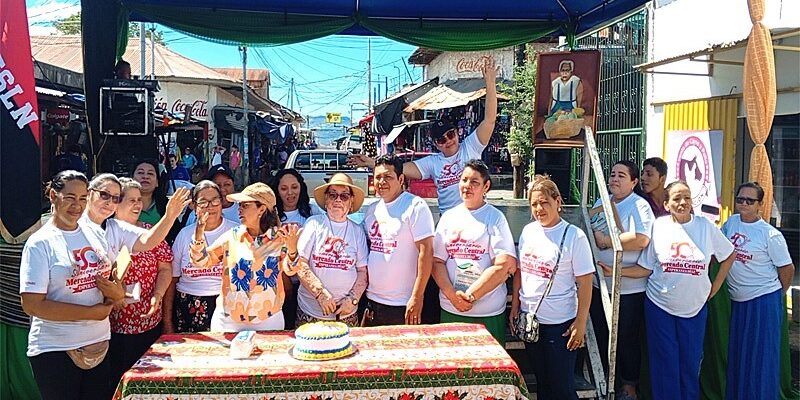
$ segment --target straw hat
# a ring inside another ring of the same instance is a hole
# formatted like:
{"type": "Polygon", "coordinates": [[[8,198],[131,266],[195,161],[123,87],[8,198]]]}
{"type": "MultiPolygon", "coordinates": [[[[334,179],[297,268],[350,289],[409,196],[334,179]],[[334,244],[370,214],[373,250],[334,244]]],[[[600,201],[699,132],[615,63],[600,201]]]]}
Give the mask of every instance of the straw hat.
{"type": "Polygon", "coordinates": [[[328,187],[334,185],[346,186],[350,188],[353,194],[353,201],[351,209],[349,213],[352,213],[360,209],[363,204],[365,196],[363,189],[353,184],[352,178],[344,173],[335,173],[326,184],[321,185],[314,189],[314,196],[317,203],[322,209],[325,209],[326,197],[325,193],[328,187]]]}
{"type": "Polygon", "coordinates": [[[274,208],[276,204],[276,198],[271,188],[267,185],[261,182],[257,182],[246,187],[239,193],[230,194],[226,196],[227,200],[233,202],[245,202],[254,201],[266,205],[268,210],[270,210],[274,208]]]}

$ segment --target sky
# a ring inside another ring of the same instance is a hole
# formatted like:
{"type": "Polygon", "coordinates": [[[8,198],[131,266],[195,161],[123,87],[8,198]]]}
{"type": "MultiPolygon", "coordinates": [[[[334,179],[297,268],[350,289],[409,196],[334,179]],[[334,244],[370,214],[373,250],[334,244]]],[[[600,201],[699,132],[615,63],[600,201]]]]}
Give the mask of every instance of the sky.
{"type": "MultiPolygon", "coordinates": [[[[367,66],[368,42],[371,41],[373,91],[380,84],[380,100],[386,96],[386,79],[388,78],[388,96],[398,90],[398,76],[401,85],[422,82],[422,68],[407,64],[407,60],[416,47],[381,37],[341,36],[330,36],[303,43],[273,47],[248,47],[248,68],[269,68],[271,75],[270,98],[286,106],[294,105],[293,109],[307,115],[323,115],[328,112],[338,112],[349,117],[352,108],[354,119],[365,115],[367,99],[367,66]],[[294,80],[294,95],[290,96],[292,84],[294,80]]],[[[236,46],[221,45],[186,35],[157,24],[156,29],[162,31],[166,45],[172,50],[209,67],[242,67],[241,53],[236,46]]],[[[44,35],[57,33],[52,23],[80,11],[80,0],[26,0],[31,35],[44,35]]]]}

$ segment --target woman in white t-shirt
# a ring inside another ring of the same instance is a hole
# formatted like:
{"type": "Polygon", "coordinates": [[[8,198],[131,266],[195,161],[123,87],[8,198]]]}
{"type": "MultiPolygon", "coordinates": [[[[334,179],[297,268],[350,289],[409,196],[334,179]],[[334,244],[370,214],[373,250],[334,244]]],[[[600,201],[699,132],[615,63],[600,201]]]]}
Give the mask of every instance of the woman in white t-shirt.
{"type": "Polygon", "coordinates": [[[109,383],[111,374],[109,359],[106,355],[110,333],[108,316],[114,303],[124,298],[124,288],[107,279],[111,273],[111,264],[107,256],[107,244],[103,233],[94,227],[79,221],[88,199],[88,180],[81,172],[66,170],[55,175],[46,191],[52,206],[52,218],[26,241],[21,258],[20,271],[20,293],[23,310],[32,317],[27,352],[42,399],[61,399],[69,392],[70,398],[87,400],[110,397],[109,383]],[[92,356],[85,359],[81,354],[92,356]],[[83,349],[83,353],[74,350],[83,349]]]}
{"type": "Polygon", "coordinates": [[[584,345],[588,315],[592,294],[592,275],[595,271],[589,241],[582,230],[568,223],[560,217],[562,201],[559,189],[548,176],[536,175],[528,194],[532,215],[536,219],[524,228],[520,237],[518,254],[520,267],[514,275],[510,321],[514,331],[520,312],[535,314],[540,324],[538,341],[525,344],[533,364],[536,377],[538,399],[577,399],[574,377],[576,350],[584,345]],[[549,293],[544,293],[551,278],[553,282],[549,293]],[[556,262],[559,266],[553,277],[556,262]]]}
{"type": "Polygon", "coordinates": [[[440,288],[441,322],[463,322],[483,324],[502,346],[505,342],[507,289],[505,282],[517,269],[516,249],[508,223],[502,212],[484,200],[491,187],[491,180],[487,166],[481,160],[470,160],[466,164],[459,180],[459,190],[463,203],[444,213],[436,228],[434,238],[432,276],[440,288]]]}
{"type": "MultiPolygon", "coordinates": [[[[180,332],[185,333],[209,331],[211,327],[211,318],[215,311],[217,299],[221,291],[223,265],[219,263],[212,266],[199,268],[192,265],[189,256],[189,248],[196,229],[196,224],[194,223],[183,228],[178,234],[172,247],[174,256],[172,266],[173,283],[164,299],[165,315],[174,315],[174,320],[164,322],[164,333],[180,332]]],[[[221,236],[239,225],[223,216],[222,199],[223,193],[220,187],[210,180],[202,180],[192,190],[192,209],[208,215],[204,229],[206,243],[213,243],[221,236]]]]}
{"type": "MultiPolygon", "coordinates": [[[[303,227],[307,219],[313,215],[320,213],[318,209],[312,209],[307,187],[303,177],[298,171],[292,168],[279,170],[271,183],[272,190],[277,194],[276,198],[277,202],[276,209],[282,225],[294,224],[299,227],[303,227]]],[[[291,316],[297,315],[297,299],[300,282],[296,276],[291,276],[292,285],[286,287],[286,296],[283,307],[284,315],[291,316]]],[[[293,317],[286,320],[286,329],[294,329],[295,325],[293,317]]]]}
{"type": "Polygon", "coordinates": [[[347,218],[347,215],[360,209],[364,200],[364,190],[352,184],[352,179],[344,173],[336,173],[328,182],[316,188],[314,194],[317,204],[325,208],[326,214],[312,216],[306,220],[305,227],[300,229],[295,225],[288,226],[286,230],[287,255],[283,269],[289,276],[297,274],[301,284],[298,293],[298,304],[296,326],[315,321],[339,319],[350,326],[359,325],[357,310],[359,301],[367,286],[367,262],[368,252],[365,232],[359,225],[347,218]]]}
{"type": "Polygon", "coordinates": [[[732,243],[736,249],[737,255],[728,277],[728,287],[731,300],[731,311],[726,388],[726,398],[735,400],[760,398],[775,399],[780,398],[780,347],[785,311],[782,297],[791,283],[795,269],[784,237],[779,231],[761,218],[759,212],[764,196],[764,189],[756,182],[747,182],[739,186],[735,200],[737,214],[730,217],[722,227],[722,232],[732,243]]]}
{"type": "Polygon", "coordinates": [[[151,228],[147,230],[122,221],[110,218],[116,211],[118,205],[122,199],[122,190],[119,180],[114,174],[104,173],[94,177],[89,184],[88,204],[81,220],[104,231],[109,247],[108,251],[110,259],[115,260],[117,255],[124,245],[132,253],[148,251],[159,245],[166,237],[178,216],[185,206],[189,204],[189,189],[179,188],[173,197],[168,201],[165,215],[151,228]]]}
{"type": "MultiPolygon", "coordinates": [[[[645,304],[645,318],[647,333],[652,391],[653,399],[696,399],[700,397],[699,388],[700,365],[703,357],[703,345],[708,312],[707,301],[715,295],[725,281],[735,257],[734,247],[711,221],[703,217],[692,215],[692,199],[690,190],[686,182],[676,181],[665,187],[667,199],[665,206],[670,212],[670,216],[659,217],[654,223],[650,243],[639,259],[639,266],[621,269],[623,277],[648,277],[645,304]],[[720,267],[712,282],[708,273],[713,257],[720,261],[720,267]]],[[[604,266],[605,273],[611,272],[608,267],[604,266]]]]}
{"type": "MultiPolygon", "coordinates": [[[[649,204],[641,195],[639,170],[636,164],[627,160],[620,160],[612,168],[608,182],[608,187],[615,212],[616,224],[620,232],[619,238],[623,249],[621,268],[635,267],[642,251],[649,243],[655,217],[649,204]]],[[[621,389],[617,397],[622,400],[634,400],[638,398],[637,389],[641,360],[640,334],[644,323],[644,301],[647,278],[637,278],[621,277],[618,327],[617,368],[621,389]]],[[[598,198],[590,215],[593,214],[593,232],[598,248],[597,261],[607,266],[613,266],[614,257],[608,225],[605,221],[602,204],[598,198]]],[[[595,331],[604,369],[608,371],[608,327],[598,283],[595,282],[590,313],[595,331]]],[[[609,293],[612,289],[612,275],[606,275],[605,280],[609,293]]]]}

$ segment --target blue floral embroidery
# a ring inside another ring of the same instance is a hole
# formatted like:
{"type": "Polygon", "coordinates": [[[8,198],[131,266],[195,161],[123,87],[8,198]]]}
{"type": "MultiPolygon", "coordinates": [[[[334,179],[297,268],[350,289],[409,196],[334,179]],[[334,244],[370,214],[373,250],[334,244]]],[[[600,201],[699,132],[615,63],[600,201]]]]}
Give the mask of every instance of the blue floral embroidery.
{"type": "Polygon", "coordinates": [[[273,288],[277,286],[277,278],[279,273],[278,266],[278,258],[274,256],[269,256],[266,260],[263,267],[256,272],[256,279],[257,284],[262,286],[265,290],[269,287],[273,288]]]}
{"type": "Polygon", "coordinates": [[[230,274],[231,284],[236,287],[237,291],[243,291],[250,292],[250,281],[253,275],[251,267],[252,261],[250,260],[240,259],[232,269],[231,268],[230,274]],[[240,272],[243,272],[243,277],[239,278],[240,272]]]}

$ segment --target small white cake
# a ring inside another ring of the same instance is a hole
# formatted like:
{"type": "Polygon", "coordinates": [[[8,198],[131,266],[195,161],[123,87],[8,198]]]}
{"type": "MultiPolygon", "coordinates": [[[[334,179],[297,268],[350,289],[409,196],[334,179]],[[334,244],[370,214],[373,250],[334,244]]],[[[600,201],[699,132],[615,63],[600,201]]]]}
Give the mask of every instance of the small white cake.
{"type": "Polygon", "coordinates": [[[303,360],[316,361],[332,360],[350,355],[355,351],[350,339],[348,326],[342,322],[326,321],[308,323],[296,329],[295,334],[295,343],[292,353],[293,357],[303,360]]]}

